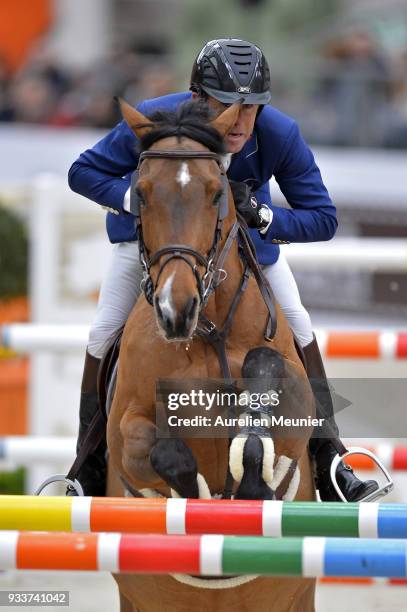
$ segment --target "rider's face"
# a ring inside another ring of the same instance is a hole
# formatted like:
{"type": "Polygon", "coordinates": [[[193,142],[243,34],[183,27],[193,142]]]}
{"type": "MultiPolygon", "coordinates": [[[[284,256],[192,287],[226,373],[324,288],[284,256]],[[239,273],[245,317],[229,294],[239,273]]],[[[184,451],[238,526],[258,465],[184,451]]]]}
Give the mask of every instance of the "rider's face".
{"type": "MultiPolygon", "coordinates": [[[[240,151],[252,135],[257,112],[259,105],[251,104],[242,104],[239,113],[238,117],[234,125],[225,138],[225,142],[228,153],[236,153],[240,151]]],[[[209,106],[216,112],[219,114],[225,110],[229,106],[222,103],[214,98],[209,96],[208,101],[209,106]]]]}

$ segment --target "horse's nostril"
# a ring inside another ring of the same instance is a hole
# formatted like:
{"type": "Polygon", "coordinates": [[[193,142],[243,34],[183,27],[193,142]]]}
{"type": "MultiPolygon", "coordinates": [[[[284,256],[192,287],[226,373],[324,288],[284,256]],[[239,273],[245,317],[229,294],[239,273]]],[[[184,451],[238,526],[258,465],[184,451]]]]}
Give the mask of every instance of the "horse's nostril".
{"type": "Polygon", "coordinates": [[[157,314],[161,319],[163,318],[163,314],[159,303],[159,298],[157,297],[154,298],[154,303],[157,314]]]}
{"type": "Polygon", "coordinates": [[[188,301],[184,310],[185,318],[187,320],[192,320],[194,317],[196,312],[197,304],[198,306],[198,301],[196,297],[191,297],[188,301]]]}
{"type": "Polygon", "coordinates": [[[197,297],[189,297],[182,308],[178,311],[170,304],[158,296],[154,298],[154,304],[157,318],[168,339],[175,338],[185,338],[189,337],[193,323],[195,319],[199,305],[199,301],[197,297]]]}

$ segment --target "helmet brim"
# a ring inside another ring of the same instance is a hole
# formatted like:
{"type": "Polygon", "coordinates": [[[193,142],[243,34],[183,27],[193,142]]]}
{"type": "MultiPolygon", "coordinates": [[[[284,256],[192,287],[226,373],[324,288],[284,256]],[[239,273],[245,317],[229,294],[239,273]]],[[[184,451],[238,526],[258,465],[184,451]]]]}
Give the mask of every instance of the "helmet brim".
{"type": "Polygon", "coordinates": [[[263,105],[269,103],[271,99],[271,94],[269,90],[261,93],[250,93],[248,94],[236,92],[230,92],[220,91],[216,89],[213,89],[203,85],[199,85],[205,92],[207,94],[224,104],[232,104],[236,102],[242,101],[243,104],[254,104],[263,105]]]}

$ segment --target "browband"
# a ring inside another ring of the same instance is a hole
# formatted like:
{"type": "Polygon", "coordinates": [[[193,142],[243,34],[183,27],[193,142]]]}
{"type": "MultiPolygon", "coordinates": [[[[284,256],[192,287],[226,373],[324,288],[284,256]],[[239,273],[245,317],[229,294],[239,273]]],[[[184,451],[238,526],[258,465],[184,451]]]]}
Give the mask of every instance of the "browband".
{"type": "Polygon", "coordinates": [[[218,154],[213,152],[208,151],[164,150],[156,151],[148,150],[141,153],[139,157],[138,166],[139,167],[142,161],[147,158],[160,158],[185,159],[211,159],[217,162],[223,171],[222,157],[218,154]]]}

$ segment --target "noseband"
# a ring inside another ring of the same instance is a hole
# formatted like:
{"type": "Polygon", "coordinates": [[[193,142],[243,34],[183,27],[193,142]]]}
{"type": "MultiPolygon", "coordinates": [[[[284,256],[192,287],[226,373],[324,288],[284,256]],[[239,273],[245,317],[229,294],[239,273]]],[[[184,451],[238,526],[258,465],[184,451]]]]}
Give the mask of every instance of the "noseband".
{"type": "MultiPolygon", "coordinates": [[[[164,150],[160,151],[145,151],[140,154],[138,166],[132,177],[130,210],[136,217],[136,226],[139,244],[140,260],[144,270],[144,274],[141,286],[148,302],[153,306],[153,296],[164,268],[171,261],[175,259],[181,259],[189,266],[194,274],[197,284],[197,288],[200,296],[201,308],[205,305],[214,287],[215,272],[222,273],[221,269],[216,270],[213,262],[221,235],[222,222],[228,213],[228,181],[219,155],[209,151],[195,151],[164,150]],[[203,255],[190,246],[182,244],[170,244],[150,255],[143,239],[141,216],[141,201],[136,188],[139,177],[139,170],[143,160],[151,158],[184,159],[210,159],[216,161],[220,170],[223,190],[219,203],[217,221],[212,245],[207,255],[203,255]],[[157,263],[164,255],[168,255],[159,269],[155,285],[150,273],[151,267],[157,263]],[[198,264],[205,268],[205,272],[201,278],[197,266],[198,264]],[[194,257],[195,263],[191,262],[188,256],[194,257]]],[[[222,279],[221,274],[217,274],[218,284],[222,279]]]]}

